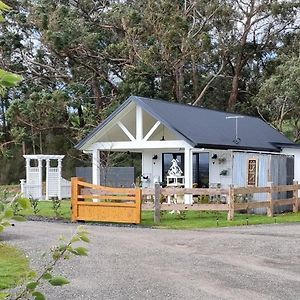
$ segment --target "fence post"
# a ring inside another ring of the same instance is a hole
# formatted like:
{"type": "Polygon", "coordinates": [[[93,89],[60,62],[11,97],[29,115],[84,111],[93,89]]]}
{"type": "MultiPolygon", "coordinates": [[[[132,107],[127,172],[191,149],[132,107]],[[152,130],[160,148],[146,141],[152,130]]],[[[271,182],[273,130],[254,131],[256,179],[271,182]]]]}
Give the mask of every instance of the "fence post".
{"type": "Polygon", "coordinates": [[[136,224],[140,224],[141,222],[142,205],[142,189],[138,188],[136,190],[135,202],[136,206],[136,224]]]}
{"type": "Polygon", "coordinates": [[[293,212],[298,212],[299,210],[299,205],[298,190],[298,181],[294,180],[293,183],[294,187],[293,192],[294,203],[293,204],[293,212]]]}
{"type": "Polygon", "coordinates": [[[231,184],[229,187],[229,191],[228,208],[228,214],[227,219],[228,221],[232,221],[234,218],[234,186],[231,184]]]}
{"type": "Polygon", "coordinates": [[[160,205],[161,207],[160,198],[160,185],[159,183],[155,183],[154,189],[155,187],[154,200],[154,223],[160,223],[160,205]]]}
{"type": "Polygon", "coordinates": [[[268,184],[270,188],[268,195],[269,207],[267,209],[267,214],[269,217],[273,217],[274,213],[274,209],[273,194],[273,182],[269,182],[268,184]]]}
{"type": "Polygon", "coordinates": [[[84,180],[82,178],[74,177],[72,177],[71,180],[71,204],[72,214],[71,218],[72,222],[76,222],[78,217],[78,195],[80,194],[81,188],[78,184],[79,179],[80,180],[84,180]]]}

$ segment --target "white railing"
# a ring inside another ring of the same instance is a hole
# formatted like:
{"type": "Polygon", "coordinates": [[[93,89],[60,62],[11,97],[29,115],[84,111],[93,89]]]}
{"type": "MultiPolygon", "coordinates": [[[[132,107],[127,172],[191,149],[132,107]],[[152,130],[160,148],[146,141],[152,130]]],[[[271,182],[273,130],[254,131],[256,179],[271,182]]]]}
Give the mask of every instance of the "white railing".
{"type": "MultiPolygon", "coordinates": [[[[21,179],[20,182],[21,187],[21,191],[25,197],[29,198],[38,199],[44,199],[47,197],[44,195],[42,195],[42,186],[39,184],[27,184],[25,179],[21,179]]],[[[53,186],[48,188],[48,194],[51,199],[51,197],[66,198],[70,198],[71,196],[71,182],[63,178],[61,178],[60,190],[58,185],[53,187],[53,186]],[[59,189],[60,191],[60,196],[59,193],[59,189]]]]}

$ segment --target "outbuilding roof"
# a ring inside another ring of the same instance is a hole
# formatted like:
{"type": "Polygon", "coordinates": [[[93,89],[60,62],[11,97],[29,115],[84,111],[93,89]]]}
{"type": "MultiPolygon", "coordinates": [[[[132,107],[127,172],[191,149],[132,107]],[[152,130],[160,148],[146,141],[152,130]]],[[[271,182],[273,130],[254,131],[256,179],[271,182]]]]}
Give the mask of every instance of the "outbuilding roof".
{"type": "Polygon", "coordinates": [[[194,147],[199,148],[233,149],[281,152],[282,145],[289,146],[295,146],[296,144],[292,142],[280,132],[259,118],[255,117],[224,112],[166,101],[135,96],[131,96],[112,114],[92,131],[89,135],[76,145],[76,149],[82,149],[84,145],[91,139],[109,122],[130,103],[134,102],[142,107],[147,112],[194,147]],[[237,128],[236,127],[236,120],[228,117],[234,117],[239,116],[237,128]]]}

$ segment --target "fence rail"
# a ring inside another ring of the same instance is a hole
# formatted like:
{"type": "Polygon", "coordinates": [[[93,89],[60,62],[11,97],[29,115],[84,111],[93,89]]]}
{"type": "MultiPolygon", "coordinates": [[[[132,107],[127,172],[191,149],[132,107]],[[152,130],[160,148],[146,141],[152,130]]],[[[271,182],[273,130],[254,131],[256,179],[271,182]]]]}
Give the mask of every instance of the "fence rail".
{"type": "Polygon", "coordinates": [[[184,211],[188,210],[199,211],[228,211],[227,220],[234,220],[234,212],[244,210],[260,208],[266,208],[268,216],[274,216],[274,207],[289,205],[293,205],[293,211],[298,213],[299,207],[299,202],[298,193],[300,186],[297,181],[292,185],[286,185],[276,186],[272,185],[265,187],[235,187],[231,186],[227,189],[220,189],[216,188],[204,189],[195,188],[191,189],[181,188],[161,188],[157,183],[154,189],[149,188],[143,189],[143,196],[154,196],[154,203],[144,203],[142,206],[142,210],[154,210],[154,222],[160,222],[160,211],[171,211],[175,210],[184,211]],[[184,204],[172,203],[171,204],[165,203],[161,203],[161,196],[179,195],[190,194],[196,196],[221,196],[226,195],[227,199],[227,203],[184,204]],[[256,201],[237,202],[236,198],[243,195],[256,194],[262,193],[267,194],[267,201],[256,201]],[[292,192],[293,194],[291,198],[277,200],[275,195],[283,192],[292,192]]]}

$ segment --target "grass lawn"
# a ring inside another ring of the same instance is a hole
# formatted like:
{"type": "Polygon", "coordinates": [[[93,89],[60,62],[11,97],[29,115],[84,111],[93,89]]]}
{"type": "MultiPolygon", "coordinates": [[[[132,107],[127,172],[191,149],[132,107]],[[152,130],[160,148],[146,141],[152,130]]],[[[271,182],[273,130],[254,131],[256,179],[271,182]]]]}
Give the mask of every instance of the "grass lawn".
{"type": "MultiPolygon", "coordinates": [[[[57,217],[54,210],[52,201],[39,201],[38,203],[38,207],[39,213],[38,211],[37,216],[53,217],[57,217]]],[[[71,211],[70,206],[71,208],[71,204],[70,200],[63,200],[62,199],[60,208],[58,210],[60,218],[61,217],[66,219],[70,219],[71,211]]],[[[34,215],[33,209],[31,208],[26,210],[22,210],[21,214],[24,215],[34,215]]]]}
{"type": "MultiPolygon", "coordinates": [[[[153,212],[149,211],[142,212],[142,213],[142,225],[149,226],[153,226],[159,228],[184,229],[190,229],[214,227],[237,226],[247,225],[262,224],[284,223],[293,222],[300,222],[300,213],[287,213],[278,215],[274,217],[268,217],[264,215],[243,214],[235,213],[235,217],[233,221],[227,221],[227,212],[198,212],[194,211],[186,212],[182,215],[172,214],[163,211],[160,224],[155,224],[153,220],[153,212]]],[[[39,213],[36,215],[51,217],[55,217],[55,215],[51,201],[40,201],[38,205],[39,213]]],[[[60,213],[61,217],[70,220],[70,201],[64,200],[61,203],[60,213]]],[[[30,209],[25,211],[25,215],[33,215],[32,209],[30,209]]]]}
{"type": "Polygon", "coordinates": [[[4,243],[0,243],[0,293],[0,299],[4,299],[5,293],[1,291],[7,289],[14,287],[28,277],[30,272],[29,265],[29,261],[22,252],[15,248],[11,246],[4,243]]]}
{"type": "Polygon", "coordinates": [[[235,217],[233,221],[227,221],[227,212],[196,212],[194,211],[186,212],[184,218],[184,215],[171,214],[168,212],[163,212],[160,224],[154,224],[153,219],[153,212],[148,211],[142,213],[142,224],[159,228],[180,229],[190,229],[203,228],[216,227],[239,226],[245,225],[264,224],[283,223],[296,222],[300,222],[300,213],[287,213],[278,215],[274,217],[269,217],[265,215],[261,215],[243,214],[235,213],[235,217]]]}

